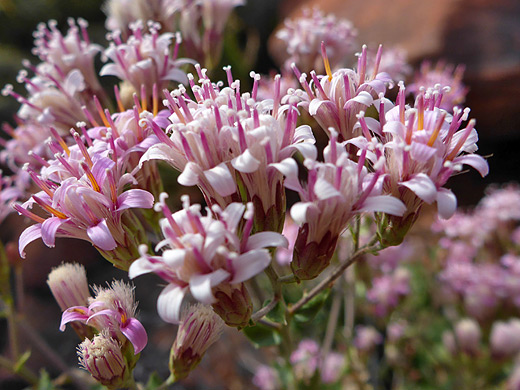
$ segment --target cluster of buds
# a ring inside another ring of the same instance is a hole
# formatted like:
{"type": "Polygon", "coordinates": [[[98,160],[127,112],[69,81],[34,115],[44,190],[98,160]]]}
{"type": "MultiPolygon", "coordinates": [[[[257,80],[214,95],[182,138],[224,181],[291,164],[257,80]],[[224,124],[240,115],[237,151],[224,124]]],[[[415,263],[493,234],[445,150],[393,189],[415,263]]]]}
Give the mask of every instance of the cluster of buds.
{"type": "Polygon", "coordinates": [[[86,272],[83,266],[76,264],[62,264],[49,274],[47,282],[52,293],[63,312],[60,330],[65,330],[66,324],[70,324],[83,341],[78,348],[80,365],[89,372],[100,383],[110,389],[116,389],[129,386],[133,381],[132,372],[137,362],[140,353],[147,343],[147,335],[143,326],[135,317],[136,305],[132,286],[116,281],[108,288],[94,287],[95,297],[91,297],[88,288],[86,272]]]}

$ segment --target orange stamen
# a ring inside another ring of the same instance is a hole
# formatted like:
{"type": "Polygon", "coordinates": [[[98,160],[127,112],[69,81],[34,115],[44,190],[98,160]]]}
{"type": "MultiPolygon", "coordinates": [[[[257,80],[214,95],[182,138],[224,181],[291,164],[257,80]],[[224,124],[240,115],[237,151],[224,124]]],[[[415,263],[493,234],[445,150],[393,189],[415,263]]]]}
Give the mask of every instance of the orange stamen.
{"type": "Polygon", "coordinates": [[[325,68],[326,72],[327,73],[329,82],[332,80],[332,74],[328,57],[326,53],[325,43],[322,40],[321,45],[321,50],[325,68]]]}

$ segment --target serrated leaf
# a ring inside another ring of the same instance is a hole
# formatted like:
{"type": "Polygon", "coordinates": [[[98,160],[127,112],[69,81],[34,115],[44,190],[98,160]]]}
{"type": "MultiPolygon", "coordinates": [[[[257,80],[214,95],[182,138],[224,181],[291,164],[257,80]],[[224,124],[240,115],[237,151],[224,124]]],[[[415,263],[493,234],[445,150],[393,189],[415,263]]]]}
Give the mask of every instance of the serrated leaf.
{"type": "Polygon", "coordinates": [[[281,337],[279,333],[275,330],[260,324],[244,328],[243,331],[246,336],[253,344],[257,348],[269,346],[278,345],[281,343],[281,337]]]}
{"type": "Polygon", "coordinates": [[[330,288],[324,290],[318,294],[308,302],[299,309],[294,315],[295,321],[302,323],[308,322],[312,320],[320,310],[327,299],[330,292],[330,288]]]}
{"type": "Polygon", "coordinates": [[[14,368],[15,372],[19,372],[20,368],[21,370],[25,364],[30,357],[31,355],[31,350],[28,350],[22,354],[19,358],[17,362],[15,363],[14,368]]]}

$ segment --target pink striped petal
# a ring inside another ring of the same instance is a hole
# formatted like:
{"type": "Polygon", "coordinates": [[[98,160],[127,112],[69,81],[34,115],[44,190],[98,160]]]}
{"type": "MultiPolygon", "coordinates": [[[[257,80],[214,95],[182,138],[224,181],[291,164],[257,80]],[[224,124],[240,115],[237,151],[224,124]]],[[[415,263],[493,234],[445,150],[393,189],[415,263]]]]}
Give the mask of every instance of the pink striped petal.
{"type": "Polygon", "coordinates": [[[29,227],[22,232],[19,238],[19,253],[22,258],[25,258],[26,254],[24,250],[27,245],[36,239],[41,238],[42,234],[41,229],[42,224],[36,224],[29,227]]]}
{"type": "Polygon", "coordinates": [[[59,330],[63,332],[65,329],[67,323],[75,321],[79,321],[85,324],[88,319],[90,313],[89,308],[82,306],[75,306],[69,308],[63,312],[62,317],[60,324],[59,330]]]}
{"type": "Polygon", "coordinates": [[[269,264],[271,260],[271,257],[267,249],[256,249],[238,256],[232,260],[234,271],[234,275],[230,283],[240,283],[255,276],[264,270],[269,264]]]}
{"type": "Polygon", "coordinates": [[[164,288],[160,294],[157,301],[157,307],[158,313],[162,320],[166,322],[174,324],[178,324],[180,320],[180,311],[183,299],[187,291],[187,287],[182,288],[174,284],[170,284],[164,288]]]}
{"type": "Polygon", "coordinates": [[[41,228],[41,236],[44,243],[49,247],[55,247],[55,241],[56,233],[58,229],[61,225],[67,221],[66,219],[62,219],[57,217],[52,217],[47,219],[42,223],[41,228]]]}
{"type": "Polygon", "coordinates": [[[117,209],[119,211],[131,208],[144,208],[148,209],[153,207],[154,199],[153,195],[147,191],[140,189],[132,189],[122,193],[122,194],[118,196],[117,201],[118,206],[117,209]]]}
{"type": "Polygon", "coordinates": [[[117,244],[114,239],[108,227],[105,219],[104,219],[96,225],[88,228],[86,232],[93,244],[103,250],[112,250],[116,248],[117,244]]]}
{"type": "Polygon", "coordinates": [[[474,154],[469,154],[471,155],[466,155],[458,157],[453,160],[454,163],[469,165],[475,169],[480,173],[483,178],[489,173],[489,166],[486,160],[482,156],[474,154]]]}

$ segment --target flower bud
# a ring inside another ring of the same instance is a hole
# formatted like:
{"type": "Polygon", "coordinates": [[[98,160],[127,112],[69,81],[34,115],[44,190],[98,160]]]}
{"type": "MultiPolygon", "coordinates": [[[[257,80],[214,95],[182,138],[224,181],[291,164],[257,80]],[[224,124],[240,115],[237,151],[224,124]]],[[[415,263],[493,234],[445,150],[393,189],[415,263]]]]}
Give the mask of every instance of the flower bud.
{"type": "Polygon", "coordinates": [[[131,371],[128,367],[122,353],[120,344],[114,339],[109,336],[106,332],[102,332],[94,337],[92,340],[87,339],[78,346],[78,353],[80,366],[87,370],[99,383],[111,389],[116,389],[128,387],[132,380],[131,371]]]}
{"type": "Polygon", "coordinates": [[[469,318],[465,318],[458,322],[455,327],[456,342],[460,351],[472,356],[477,355],[480,347],[481,332],[479,324],[474,320],[469,318]]]}
{"type": "Polygon", "coordinates": [[[229,326],[241,328],[247,326],[253,310],[252,302],[244,283],[234,285],[226,284],[222,284],[215,288],[213,292],[217,302],[212,305],[214,310],[223,320],[229,326]]]}
{"type": "MultiPolygon", "coordinates": [[[[80,306],[87,306],[90,296],[85,268],[81,265],[76,263],[64,263],[50,271],[48,276],[47,283],[54,297],[63,312],[71,307],[80,306]]],[[[81,339],[90,338],[94,335],[90,327],[80,323],[75,323],[71,325],[81,339]]]]}
{"type": "Polygon", "coordinates": [[[492,355],[497,358],[507,358],[514,355],[520,351],[520,320],[515,318],[506,323],[507,322],[498,321],[493,324],[490,336],[490,343],[492,355]]]}
{"type": "Polygon", "coordinates": [[[309,231],[309,224],[304,224],[300,229],[295,243],[294,250],[293,259],[291,263],[291,268],[294,274],[298,279],[305,280],[310,280],[316,278],[323,270],[327,268],[330,263],[331,258],[335,250],[338,237],[337,235],[333,237],[330,231],[325,234],[319,243],[315,241],[307,242],[309,231]]]}
{"type": "Polygon", "coordinates": [[[224,326],[224,322],[213,311],[210,307],[198,303],[197,305],[191,306],[183,312],[178,330],[176,339],[171,349],[170,358],[170,370],[176,380],[184,378],[198,365],[207,349],[219,338],[224,326]]]}

